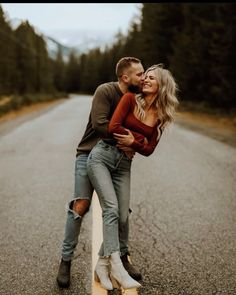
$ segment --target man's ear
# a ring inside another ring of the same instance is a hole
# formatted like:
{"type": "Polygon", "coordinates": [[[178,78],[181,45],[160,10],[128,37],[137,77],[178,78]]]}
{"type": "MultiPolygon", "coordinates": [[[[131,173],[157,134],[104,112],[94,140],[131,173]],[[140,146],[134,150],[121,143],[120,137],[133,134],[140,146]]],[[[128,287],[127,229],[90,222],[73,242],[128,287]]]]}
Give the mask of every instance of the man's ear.
{"type": "Polygon", "coordinates": [[[122,78],[125,83],[129,82],[129,79],[128,75],[123,74],[122,77],[122,78]]]}

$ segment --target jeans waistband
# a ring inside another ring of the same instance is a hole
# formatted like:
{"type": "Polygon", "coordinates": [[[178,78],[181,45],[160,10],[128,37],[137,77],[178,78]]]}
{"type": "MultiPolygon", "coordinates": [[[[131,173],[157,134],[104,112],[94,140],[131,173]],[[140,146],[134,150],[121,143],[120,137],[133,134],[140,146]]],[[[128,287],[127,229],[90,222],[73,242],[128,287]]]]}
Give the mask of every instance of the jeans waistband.
{"type": "Polygon", "coordinates": [[[114,146],[117,144],[115,140],[108,140],[102,139],[103,142],[109,145],[114,146]]]}

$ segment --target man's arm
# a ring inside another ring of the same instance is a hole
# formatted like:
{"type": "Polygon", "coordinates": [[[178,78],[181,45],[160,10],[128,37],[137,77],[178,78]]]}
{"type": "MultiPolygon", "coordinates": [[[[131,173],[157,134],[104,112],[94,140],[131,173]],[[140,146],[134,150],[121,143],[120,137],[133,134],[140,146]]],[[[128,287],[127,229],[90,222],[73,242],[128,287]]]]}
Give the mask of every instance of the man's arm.
{"type": "Polygon", "coordinates": [[[99,85],[95,92],[92,103],[91,114],[92,127],[97,133],[99,137],[104,138],[112,138],[111,134],[108,132],[108,128],[109,120],[108,118],[111,110],[111,102],[109,99],[108,90],[103,86],[105,85],[99,85]]]}

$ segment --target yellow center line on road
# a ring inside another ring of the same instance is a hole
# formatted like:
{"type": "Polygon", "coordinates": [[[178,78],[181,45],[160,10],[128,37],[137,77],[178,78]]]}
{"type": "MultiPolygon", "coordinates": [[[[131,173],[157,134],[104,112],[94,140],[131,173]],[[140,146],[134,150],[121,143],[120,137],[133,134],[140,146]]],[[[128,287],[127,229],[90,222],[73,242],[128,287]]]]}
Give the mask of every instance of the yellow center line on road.
{"type": "Polygon", "coordinates": [[[138,293],[137,289],[125,289],[127,290],[122,289],[122,295],[138,295],[138,293]]]}
{"type": "MultiPolygon", "coordinates": [[[[108,291],[101,287],[100,283],[96,282],[94,279],[94,271],[98,258],[98,253],[100,246],[101,245],[103,236],[102,231],[102,215],[100,206],[97,194],[94,192],[92,200],[92,217],[93,223],[92,221],[93,226],[92,231],[92,295],[107,295],[108,291]]],[[[122,295],[138,295],[138,293],[137,289],[122,289],[122,295]]]]}
{"type": "Polygon", "coordinates": [[[96,282],[94,279],[94,271],[98,258],[98,252],[102,242],[102,219],[101,210],[97,194],[94,192],[92,200],[92,222],[93,226],[92,231],[92,295],[107,295],[108,291],[101,287],[100,283],[96,282]]]}

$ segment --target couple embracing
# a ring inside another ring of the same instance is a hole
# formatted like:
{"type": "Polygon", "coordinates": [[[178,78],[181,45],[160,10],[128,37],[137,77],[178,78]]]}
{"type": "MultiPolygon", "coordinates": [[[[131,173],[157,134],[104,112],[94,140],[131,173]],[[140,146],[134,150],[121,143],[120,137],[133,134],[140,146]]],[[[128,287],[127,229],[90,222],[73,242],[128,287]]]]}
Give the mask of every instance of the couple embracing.
{"type": "Polygon", "coordinates": [[[177,85],[170,71],[166,69],[160,64],[149,67],[145,72],[140,59],[133,57],[123,57],[117,62],[116,69],[117,81],[105,83],[99,86],[94,93],[89,119],[83,136],[78,145],[75,163],[75,183],[74,196],[68,204],[64,239],[62,245],[62,255],[57,277],[57,282],[60,287],[68,288],[70,284],[70,275],[71,263],[78,240],[81,224],[83,217],[89,209],[94,189],[96,191],[102,211],[103,227],[103,241],[98,254],[98,260],[94,272],[95,280],[100,281],[102,287],[108,290],[113,290],[111,276],[125,289],[140,287],[141,274],[129,261],[129,249],[128,245],[129,235],[130,189],[130,179],[132,160],[136,152],[149,157],[154,151],[165,129],[173,120],[173,116],[178,103],[176,95],[177,85]]]}

